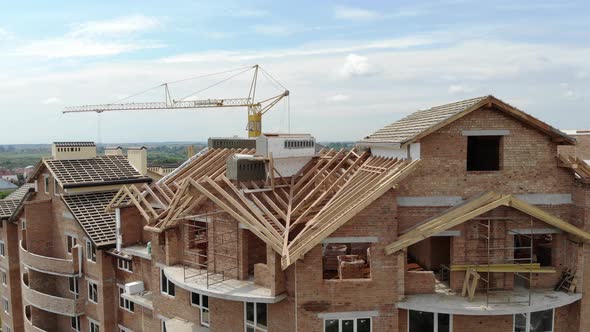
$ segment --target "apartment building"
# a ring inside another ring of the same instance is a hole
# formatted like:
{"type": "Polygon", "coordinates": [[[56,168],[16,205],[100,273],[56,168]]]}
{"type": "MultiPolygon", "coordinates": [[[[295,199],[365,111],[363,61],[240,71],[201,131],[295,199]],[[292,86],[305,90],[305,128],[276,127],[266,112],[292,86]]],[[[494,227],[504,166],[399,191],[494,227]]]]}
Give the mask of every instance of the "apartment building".
{"type": "Polygon", "coordinates": [[[588,331],[588,276],[590,230],[590,173],[586,164],[561,152],[576,146],[576,139],[494,97],[486,96],[418,111],[360,140],[354,150],[317,149],[313,136],[300,134],[266,134],[253,140],[219,139],[153,184],[145,175],[142,148],[127,158],[118,153],[96,156],[91,143],[56,143],[53,156],[39,164],[30,178],[29,189],[1,202],[2,231],[0,267],[5,270],[8,287],[0,285],[5,303],[2,319],[12,331],[316,331],[321,332],[424,331],[588,331]]]}

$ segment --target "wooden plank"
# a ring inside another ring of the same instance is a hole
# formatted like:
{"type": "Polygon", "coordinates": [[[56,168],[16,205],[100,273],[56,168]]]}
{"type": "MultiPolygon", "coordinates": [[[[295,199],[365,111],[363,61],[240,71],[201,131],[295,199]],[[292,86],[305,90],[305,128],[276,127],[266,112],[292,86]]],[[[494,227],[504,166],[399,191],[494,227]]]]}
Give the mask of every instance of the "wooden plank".
{"type": "Polygon", "coordinates": [[[586,241],[590,241],[590,233],[586,232],[575,226],[563,220],[548,213],[537,207],[527,203],[515,197],[511,196],[509,205],[517,209],[546,223],[556,227],[564,231],[579,237],[586,241]]]}
{"type": "Polygon", "coordinates": [[[254,225],[248,220],[239,213],[231,208],[221,200],[214,195],[201,185],[190,178],[189,182],[203,194],[213,201],[218,206],[237,220],[249,226],[251,231],[256,234],[259,238],[269,245],[278,253],[282,253],[282,243],[278,244],[261,231],[259,225],[254,225]]]}
{"type": "Polygon", "coordinates": [[[388,245],[385,249],[386,255],[389,255],[393,253],[438,233],[442,231],[447,230],[484,213],[496,208],[496,207],[507,204],[510,200],[510,196],[501,196],[503,197],[492,202],[475,209],[450,221],[442,223],[437,223],[435,227],[413,231],[411,231],[399,237],[398,240],[388,245]]]}

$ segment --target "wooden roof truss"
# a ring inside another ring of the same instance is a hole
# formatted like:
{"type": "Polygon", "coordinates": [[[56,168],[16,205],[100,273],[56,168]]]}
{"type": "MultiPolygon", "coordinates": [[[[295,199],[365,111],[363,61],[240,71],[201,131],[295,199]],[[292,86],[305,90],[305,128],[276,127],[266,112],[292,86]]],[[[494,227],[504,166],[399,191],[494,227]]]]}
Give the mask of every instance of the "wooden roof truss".
{"type": "Polygon", "coordinates": [[[441,232],[452,228],[500,206],[506,206],[514,208],[546,223],[571,234],[585,241],[590,241],[590,234],[565,221],[550,214],[539,208],[511,195],[503,195],[490,191],[473,197],[461,204],[449,209],[441,214],[425,221],[399,237],[396,241],[390,244],[385,249],[387,255],[391,254],[401,250],[409,246],[441,232]]]}
{"type": "Polygon", "coordinates": [[[173,203],[180,209],[170,208],[170,217],[179,218],[190,213],[191,209],[201,203],[202,196],[210,200],[223,210],[248,228],[282,256],[282,267],[286,268],[322,241],[326,237],[351,219],[359,212],[377,199],[413,170],[419,162],[371,156],[366,152],[360,154],[356,151],[341,151],[327,150],[310,162],[296,175],[290,178],[277,178],[274,188],[257,182],[239,183],[232,182],[222,174],[215,179],[207,176],[198,181],[191,179],[187,180],[173,203]]]}
{"type": "Polygon", "coordinates": [[[590,179],[590,166],[583,160],[579,158],[574,156],[558,155],[559,165],[562,167],[570,168],[581,178],[586,180],[590,179]]]}

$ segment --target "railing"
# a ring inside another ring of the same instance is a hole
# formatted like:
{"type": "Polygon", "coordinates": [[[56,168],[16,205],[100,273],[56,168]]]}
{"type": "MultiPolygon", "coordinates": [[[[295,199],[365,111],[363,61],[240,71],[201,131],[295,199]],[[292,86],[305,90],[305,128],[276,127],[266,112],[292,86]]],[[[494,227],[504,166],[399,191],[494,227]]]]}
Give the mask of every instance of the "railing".
{"type": "Polygon", "coordinates": [[[81,246],[77,245],[72,248],[72,259],[63,259],[50,257],[29,252],[26,247],[26,232],[23,231],[22,239],[19,244],[20,256],[21,262],[26,266],[34,270],[56,275],[69,276],[81,276],[81,261],[82,250],[81,246]]]}
{"type": "Polygon", "coordinates": [[[22,286],[22,291],[24,299],[31,305],[45,311],[68,316],[77,316],[84,313],[84,305],[85,301],[83,298],[71,299],[46,294],[30,288],[23,279],[22,286]]]}

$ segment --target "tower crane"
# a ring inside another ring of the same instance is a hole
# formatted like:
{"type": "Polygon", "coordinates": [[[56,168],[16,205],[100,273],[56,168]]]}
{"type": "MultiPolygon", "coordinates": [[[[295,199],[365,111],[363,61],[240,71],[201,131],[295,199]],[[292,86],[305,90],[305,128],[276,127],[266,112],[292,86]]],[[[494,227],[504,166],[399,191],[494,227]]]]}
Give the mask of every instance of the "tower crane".
{"type": "Polygon", "coordinates": [[[66,107],[63,113],[70,113],[93,112],[100,113],[112,111],[137,111],[160,110],[195,109],[206,108],[246,107],[248,112],[248,120],[246,129],[248,132],[248,137],[259,137],[262,133],[262,116],[285,97],[289,97],[289,91],[265,71],[258,65],[254,65],[234,70],[171,82],[164,83],[152,88],[131,96],[125,98],[121,100],[127,99],[157,88],[164,88],[164,101],[138,102],[130,102],[122,103],[118,101],[114,103],[107,104],[87,105],[66,107]],[[253,77],[250,86],[248,96],[243,98],[188,100],[196,94],[220,84],[249,70],[253,70],[253,77]],[[186,97],[176,100],[172,96],[170,92],[169,84],[209,76],[236,71],[241,70],[240,72],[194,93],[186,97]],[[256,93],[259,71],[261,72],[281,87],[284,91],[267,99],[256,101],[256,93]]]}

